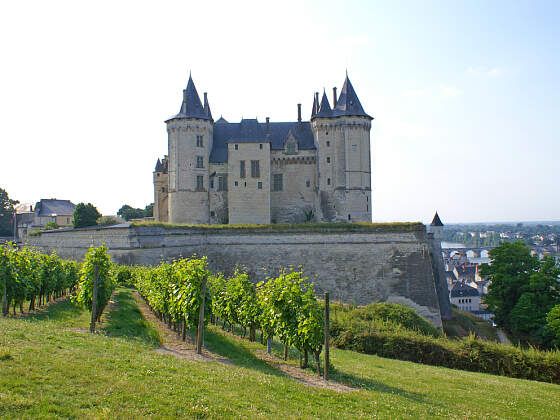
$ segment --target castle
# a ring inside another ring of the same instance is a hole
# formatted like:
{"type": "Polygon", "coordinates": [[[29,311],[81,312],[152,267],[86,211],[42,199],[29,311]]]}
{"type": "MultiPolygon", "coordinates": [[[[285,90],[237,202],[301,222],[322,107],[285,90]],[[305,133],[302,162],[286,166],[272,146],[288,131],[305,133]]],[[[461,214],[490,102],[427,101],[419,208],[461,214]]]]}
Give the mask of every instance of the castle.
{"type": "Polygon", "coordinates": [[[260,122],[255,119],[243,119],[238,123],[230,123],[221,117],[214,122],[206,93],[202,104],[191,76],[184,92],[180,113],[166,121],[168,136],[168,154],[162,160],[158,159],[154,173],[154,216],[156,221],[194,224],[293,223],[309,221],[368,222],[372,221],[370,132],[372,117],[365,112],[347,75],[338,97],[334,87],[332,109],[325,91],[319,101],[319,94],[315,93],[310,121],[302,121],[300,103],[296,122],[260,122]]]}

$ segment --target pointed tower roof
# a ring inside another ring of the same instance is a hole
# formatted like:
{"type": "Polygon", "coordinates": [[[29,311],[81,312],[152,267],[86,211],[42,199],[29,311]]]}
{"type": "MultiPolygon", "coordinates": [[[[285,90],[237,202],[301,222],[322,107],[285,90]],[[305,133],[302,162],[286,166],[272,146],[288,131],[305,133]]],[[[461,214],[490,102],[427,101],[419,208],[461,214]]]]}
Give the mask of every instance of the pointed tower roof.
{"type": "Polygon", "coordinates": [[[154,172],[161,172],[163,168],[162,164],[159,158],[158,159],[156,163],[155,170],[154,172]]]}
{"type": "Polygon", "coordinates": [[[313,96],[314,96],[312,109],[311,118],[312,119],[315,117],[317,112],[318,112],[318,108],[317,95],[314,94],[313,96]]]}
{"type": "Polygon", "coordinates": [[[334,116],[363,116],[368,118],[373,119],[372,117],[366,114],[349,79],[348,74],[346,74],[346,77],[334,110],[334,116]]]}
{"type": "Polygon", "coordinates": [[[438,216],[437,210],[432,221],[430,225],[431,226],[444,226],[440,219],[439,214],[438,216]]]}
{"type": "Polygon", "coordinates": [[[333,115],[328,98],[325,91],[324,91],[322,99],[320,105],[319,109],[315,117],[332,117],[333,115]]]}
{"type": "Polygon", "coordinates": [[[179,113],[171,119],[178,118],[197,118],[201,119],[212,120],[209,108],[208,106],[208,116],[201,102],[195,86],[190,74],[186,89],[183,90],[183,101],[179,113]]]}
{"type": "Polygon", "coordinates": [[[203,110],[205,115],[212,120],[213,119],[212,116],[208,100],[207,94],[205,91],[204,96],[204,106],[203,110]]]}

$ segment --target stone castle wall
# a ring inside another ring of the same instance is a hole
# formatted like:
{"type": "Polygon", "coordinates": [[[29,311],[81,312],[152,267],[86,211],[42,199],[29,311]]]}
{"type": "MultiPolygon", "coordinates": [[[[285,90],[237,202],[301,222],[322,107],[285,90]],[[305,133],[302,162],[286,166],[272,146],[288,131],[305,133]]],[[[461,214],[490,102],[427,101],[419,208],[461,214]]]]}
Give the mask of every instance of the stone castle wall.
{"type": "Polygon", "coordinates": [[[129,227],[98,228],[47,232],[38,237],[30,238],[29,244],[45,252],[56,251],[60,257],[80,260],[91,245],[106,244],[114,261],[125,264],[156,264],[163,260],[190,256],[194,254],[207,256],[210,269],[231,274],[237,264],[245,266],[253,281],[259,281],[287,266],[302,267],[318,294],[329,291],[332,299],[362,305],[377,301],[385,301],[405,304],[436,325],[441,326],[440,308],[432,262],[431,242],[422,224],[412,228],[380,231],[370,230],[345,231],[341,229],[328,229],[296,228],[277,231],[262,229],[225,229],[145,226],[129,227]]]}

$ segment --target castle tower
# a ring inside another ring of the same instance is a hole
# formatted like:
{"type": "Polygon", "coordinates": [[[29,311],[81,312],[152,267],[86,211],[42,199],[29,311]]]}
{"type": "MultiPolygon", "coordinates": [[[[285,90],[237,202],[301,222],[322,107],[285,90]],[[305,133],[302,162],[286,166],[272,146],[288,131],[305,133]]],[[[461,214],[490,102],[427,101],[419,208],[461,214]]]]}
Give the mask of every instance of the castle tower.
{"type": "Polygon", "coordinates": [[[443,226],[444,226],[437,212],[437,210],[432,221],[430,225],[429,226],[429,232],[433,233],[434,239],[436,241],[441,243],[443,239],[443,226]]]}
{"type": "Polygon", "coordinates": [[[153,174],[154,192],[154,199],[153,216],[155,221],[164,222],[168,222],[168,190],[169,186],[168,175],[168,158],[166,154],[162,161],[158,158],[153,174]]]}
{"type": "Polygon", "coordinates": [[[319,197],[318,215],[324,221],[368,222],[372,221],[370,133],[372,117],[366,114],[347,75],[338,100],[335,87],[333,97],[335,101],[332,110],[325,91],[320,102],[316,92],[311,119],[318,151],[317,156],[317,169],[319,197]]]}
{"type": "Polygon", "coordinates": [[[190,75],[187,86],[183,93],[183,101],[179,113],[167,121],[169,160],[169,223],[180,223],[205,224],[210,223],[209,210],[209,157],[212,149],[213,135],[213,120],[208,102],[206,92],[204,96],[204,106],[201,102],[193,81],[190,75]]]}

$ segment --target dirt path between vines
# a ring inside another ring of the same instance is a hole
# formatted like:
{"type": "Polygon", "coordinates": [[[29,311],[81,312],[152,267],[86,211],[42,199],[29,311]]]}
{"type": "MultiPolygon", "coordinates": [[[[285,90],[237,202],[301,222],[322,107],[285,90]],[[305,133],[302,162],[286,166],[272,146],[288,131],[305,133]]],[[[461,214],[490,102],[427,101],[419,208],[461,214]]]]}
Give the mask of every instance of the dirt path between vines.
{"type": "Polygon", "coordinates": [[[230,360],[215,354],[203,348],[200,355],[196,353],[196,347],[193,338],[187,335],[185,342],[163,322],[158,319],[151,311],[137,291],[133,291],[132,294],[142,314],[147,321],[152,324],[159,334],[161,339],[161,347],[155,350],[158,353],[172,355],[179,358],[197,361],[214,361],[230,365],[233,364],[230,360]]]}

